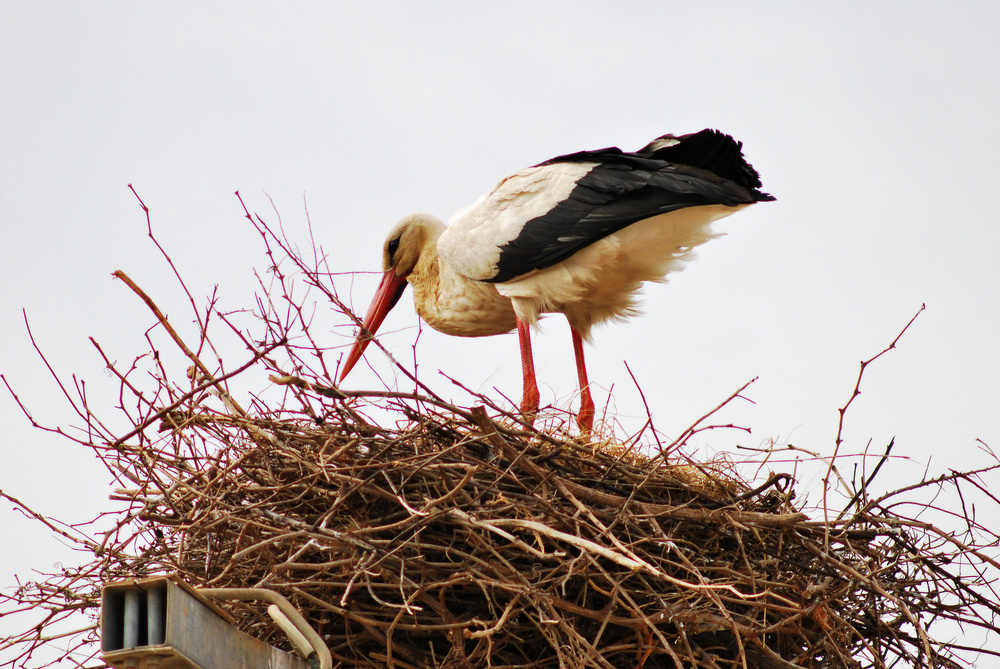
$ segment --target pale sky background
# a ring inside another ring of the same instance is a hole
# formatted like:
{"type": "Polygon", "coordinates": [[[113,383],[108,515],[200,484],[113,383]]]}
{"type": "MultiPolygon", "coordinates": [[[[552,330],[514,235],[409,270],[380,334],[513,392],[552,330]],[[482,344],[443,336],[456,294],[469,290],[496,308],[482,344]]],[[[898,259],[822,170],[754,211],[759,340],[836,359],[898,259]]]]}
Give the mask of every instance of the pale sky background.
{"type": "MultiPolygon", "coordinates": [[[[10,2],[0,7],[0,370],[41,423],[78,425],[30,344],[20,310],[26,309],[35,337],[58,373],[86,380],[92,403],[110,417],[118,389],[87,337],[124,362],[143,352],[151,315],[111,272],[122,268],[149,292],[182,331],[193,333],[185,300],[145,234],[145,219],[127,184],[132,183],[152,211],[155,229],[201,304],[216,284],[228,308],[252,307],[253,270],[267,264],[233,191],[272,222],[271,198],[292,238],[306,242],[305,207],[335,271],[377,271],[385,232],[402,215],[423,209],[446,219],[510,172],[562,153],[615,145],[633,151],[660,134],[718,128],[736,137],[777,202],[758,205],[717,225],[728,235],[706,245],[684,272],[645,292],[645,317],[598,329],[587,359],[599,406],[613,389],[613,404],[624,426],[638,426],[645,412],[624,363],[631,365],[662,433],[674,436],[752,377],[760,378],[723,416],[753,433],[713,432],[696,443],[709,453],[776,442],[831,453],[839,409],[851,395],[860,361],[881,351],[925,302],[927,308],[896,348],[870,368],[848,418],[846,449],[882,448],[895,436],[897,453],[913,460],[894,463],[882,485],[913,483],[923,473],[989,463],[976,439],[1000,449],[1000,235],[995,204],[1000,177],[1000,2],[768,2],[303,3],[219,2],[124,3],[10,2]]],[[[109,508],[110,476],[90,452],[56,436],[32,430],[5,389],[0,391],[0,488],[48,515],[79,522],[109,508]]],[[[483,392],[520,397],[520,372],[516,336],[458,341],[424,327],[417,350],[422,376],[448,397],[465,399],[434,372],[438,369],[483,392]]],[[[13,585],[14,575],[78,559],[5,503],[0,503],[0,588],[13,585]]],[[[542,402],[576,407],[576,385],[568,325],[553,317],[534,341],[542,402]]],[[[385,345],[409,361],[418,323],[408,294],[383,326],[385,345]]],[[[379,277],[372,273],[337,285],[361,312],[366,307],[379,277]]],[[[353,389],[379,387],[368,365],[359,365],[346,384],[353,389]]],[[[378,371],[389,369],[373,346],[367,356],[378,371]]],[[[331,348],[349,343],[339,330],[328,337],[331,348]]],[[[819,483],[807,475],[799,484],[805,494],[819,483]]]]}

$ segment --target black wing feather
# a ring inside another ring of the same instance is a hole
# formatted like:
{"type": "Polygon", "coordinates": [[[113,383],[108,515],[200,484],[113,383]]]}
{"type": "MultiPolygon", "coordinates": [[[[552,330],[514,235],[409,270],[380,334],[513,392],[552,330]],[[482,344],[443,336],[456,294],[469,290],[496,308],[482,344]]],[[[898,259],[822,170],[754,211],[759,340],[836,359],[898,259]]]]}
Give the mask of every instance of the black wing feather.
{"type": "Polygon", "coordinates": [[[566,259],[585,247],[631,224],[650,217],[693,206],[716,204],[731,206],[775,199],[759,190],[761,184],[756,171],[743,158],[741,144],[719,131],[706,130],[694,134],[676,138],[680,143],[660,148],[653,143],[636,153],[625,153],[614,147],[597,151],[585,151],[554,158],[538,166],[569,162],[594,162],[598,165],[579,180],[567,198],[545,214],[526,222],[520,234],[501,248],[497,274],[489,282],[505,282],[532,271],[546,268],[566,259]]]}

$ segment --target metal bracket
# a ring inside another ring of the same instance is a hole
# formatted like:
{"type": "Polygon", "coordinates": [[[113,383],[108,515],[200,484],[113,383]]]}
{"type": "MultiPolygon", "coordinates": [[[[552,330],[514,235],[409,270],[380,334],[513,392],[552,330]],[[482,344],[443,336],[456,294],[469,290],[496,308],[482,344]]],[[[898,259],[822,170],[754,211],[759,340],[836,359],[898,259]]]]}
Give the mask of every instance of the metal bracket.
{"type": "Polygon", "coordinates": [[[320,665],[314,654],[311,663],[258,640],[235,628],[231,617],[203,594],[179,580],[168,577],[155,577],[144,579],[133,579],[104,585],[102,596],[101,630],[102,660],[115,669],[227,669],[233,667],[244,669],[308,669],[320,665]]]}

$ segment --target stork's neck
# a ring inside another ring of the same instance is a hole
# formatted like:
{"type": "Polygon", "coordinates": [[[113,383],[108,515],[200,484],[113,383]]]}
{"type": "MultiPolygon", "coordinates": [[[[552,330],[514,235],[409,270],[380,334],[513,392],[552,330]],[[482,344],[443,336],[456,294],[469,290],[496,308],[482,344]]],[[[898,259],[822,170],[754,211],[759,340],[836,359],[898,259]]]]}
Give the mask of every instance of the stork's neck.
{"type": "Polygon", "coordinates": [[[510,332],[516,324],[510,301],[498,294],[494,285],[471,280],[461,275],[441,259],[437,249],[437,239],[445,229],[443,225],[439,229],[427,228],[428,235],[420,257],[414,269],[407,279],[413,288],[415,306],[418,313],[431,327],[444,333],[461,336],[485,336],[510,332]]]}

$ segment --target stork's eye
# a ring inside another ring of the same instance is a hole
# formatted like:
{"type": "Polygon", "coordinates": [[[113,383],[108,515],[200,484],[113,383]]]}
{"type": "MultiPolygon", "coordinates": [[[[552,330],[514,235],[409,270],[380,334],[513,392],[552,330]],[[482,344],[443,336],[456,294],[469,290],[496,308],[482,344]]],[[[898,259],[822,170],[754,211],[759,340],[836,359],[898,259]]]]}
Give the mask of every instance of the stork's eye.
{"type": "Polygon", "coordinates": [[[399,236],[389,241],[387,248],[387,252],[391,260],[398,249],[400,241],[399,236]]]}

